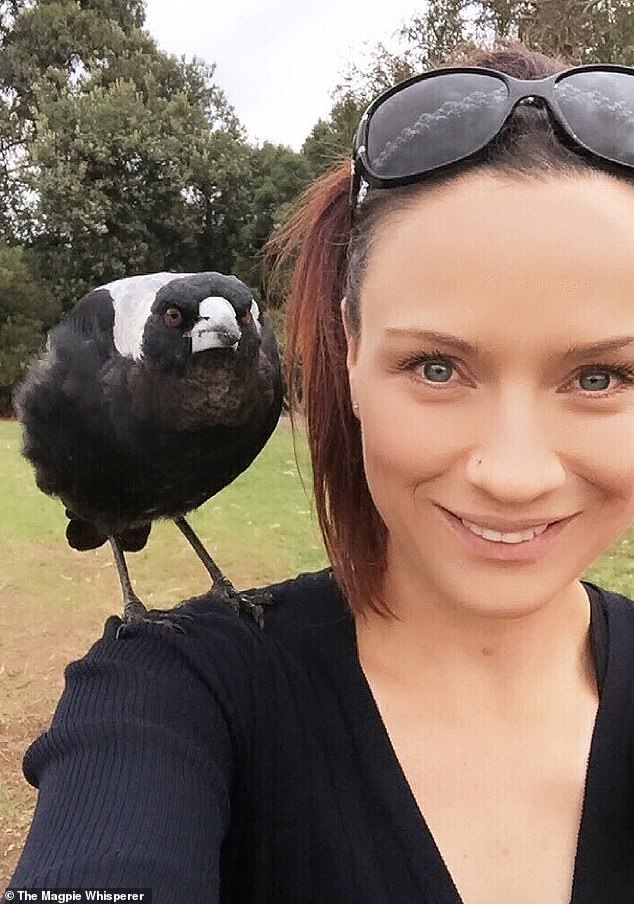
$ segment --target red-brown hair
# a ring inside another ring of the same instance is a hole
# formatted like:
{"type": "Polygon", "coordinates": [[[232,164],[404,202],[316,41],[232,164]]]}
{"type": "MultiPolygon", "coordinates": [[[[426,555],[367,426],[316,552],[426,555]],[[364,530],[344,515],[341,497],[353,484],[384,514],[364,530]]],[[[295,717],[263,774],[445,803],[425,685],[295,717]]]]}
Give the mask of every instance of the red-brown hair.
{"type": "Polygon", "coordinates": [[[376,584],[384,563],[385,527],[371,499],[364,473],[359,423],[351,408],[346,367],[346,344],[340,312],[348,272],[348,263],[350,162],[346,159],[307,189],[295,213],[270,241],[267,253],[275,257],[277,267],[282,266],[295,254],[287,307],[285,362],[291,417],[296,410],[300,392],[311,455],[316,511],[330,562],[341,590],[354,608],[362,608],[364,602],[377,609],[376,584]]]}
{"type": "MultiPolygon", "coordinates": [[[[292,273],[288,290],[285,364],[291,414],[296,410],[300,393],[312,462],[315,502],[319,523],[336,581],[354,612],[368,608],[387,616],[392,611],[382,594],[383,574],[386,566],[387,530],[373,503],[364,472],[360,425],[351,408],[346,361],[346,345],[340,307],[342,297],[346,297],[352,331],[356,336],[362,328],[359,296],[366,261],[379,224],[389,213],[412,202],[420,194],[462,177],[473,168],[493,170],[520,178],[541,178],[556,171],[564,175],[604,169],[564,147],[555,137],[544,110],[518,107],[509,128],[492,147],[485,159],[464,166],[457,173],[443,174],[403,188],[369,191],[355,218],[354,231],[350,229],[348,202],[351,178],[350,159],[338,163],[303,194],[290,217],[269,242],[265,256],[265,273],[269,278],[292,263],[292,273]]],[[[529,51],[521,42],[510,41],[500,50],[474,52],[447,65],[485,66],[525,79],[544,77],[567,67],[572,62],[529,51]]]]}

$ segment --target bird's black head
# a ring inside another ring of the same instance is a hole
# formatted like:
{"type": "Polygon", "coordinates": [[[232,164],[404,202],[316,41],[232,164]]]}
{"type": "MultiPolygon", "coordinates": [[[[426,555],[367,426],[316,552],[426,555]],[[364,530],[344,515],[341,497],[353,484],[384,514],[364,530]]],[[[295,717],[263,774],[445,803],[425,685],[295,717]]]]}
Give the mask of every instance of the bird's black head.
{"type": "Polygon", "coordinates": [[[164,370],[182,371],[188,364],[207,359],[208,355],[235,356],[245,332],[252,338],[260,332],[258,307],[249,288],[236,277],[213,272],[176,277],[157,292],[144,328],[141,348],[143,359],[164,370]]]}

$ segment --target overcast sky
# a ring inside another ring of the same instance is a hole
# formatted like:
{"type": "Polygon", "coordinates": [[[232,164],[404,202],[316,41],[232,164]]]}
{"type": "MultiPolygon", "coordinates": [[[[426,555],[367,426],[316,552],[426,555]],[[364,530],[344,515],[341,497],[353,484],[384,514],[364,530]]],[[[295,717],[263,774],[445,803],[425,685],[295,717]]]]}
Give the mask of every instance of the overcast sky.
{"type": "Polygon", "coordinates": [[[146,26],[163,50],[190,58],[194,55],[217,64],[216,78],[252,139],[287,144],[298,149],[319,117],[326,117],[332,105],[330,94],[350,59],[359,59],[365,41],[372,46],[379,40],[388,43],[400,24],[423,6],[420,0],[385,0],[380,4],[371,0],[215,0],[146,0],[146,26]]]}

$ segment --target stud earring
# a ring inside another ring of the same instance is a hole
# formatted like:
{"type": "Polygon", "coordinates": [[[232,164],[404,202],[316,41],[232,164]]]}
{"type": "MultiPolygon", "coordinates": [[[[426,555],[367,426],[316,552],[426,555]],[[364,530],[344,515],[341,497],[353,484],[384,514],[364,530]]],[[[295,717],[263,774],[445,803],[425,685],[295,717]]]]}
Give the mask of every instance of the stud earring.
{"type": "Polygon", "coordinates": [[[359,415],[359,405],[357,401],[352,404],[352,408],[355,415],[357,418],[359,415]]]}

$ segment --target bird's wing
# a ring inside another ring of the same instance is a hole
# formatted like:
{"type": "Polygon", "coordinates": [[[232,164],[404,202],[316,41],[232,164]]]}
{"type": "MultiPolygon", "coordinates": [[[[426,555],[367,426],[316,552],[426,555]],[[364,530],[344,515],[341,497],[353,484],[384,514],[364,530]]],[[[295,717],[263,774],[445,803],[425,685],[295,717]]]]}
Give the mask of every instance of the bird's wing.
{"type": "Polygon", "coordinates": [[[68,313],[60,323],[50,331],[47,343],[47,351],[59,351],[68,346],[71,351],[74,348],[90,346],[102,360],[112,357],[116,352],[113,339],[114,310],[111,297],[106,290],[96,289],[84,296],[68,313]]]}

